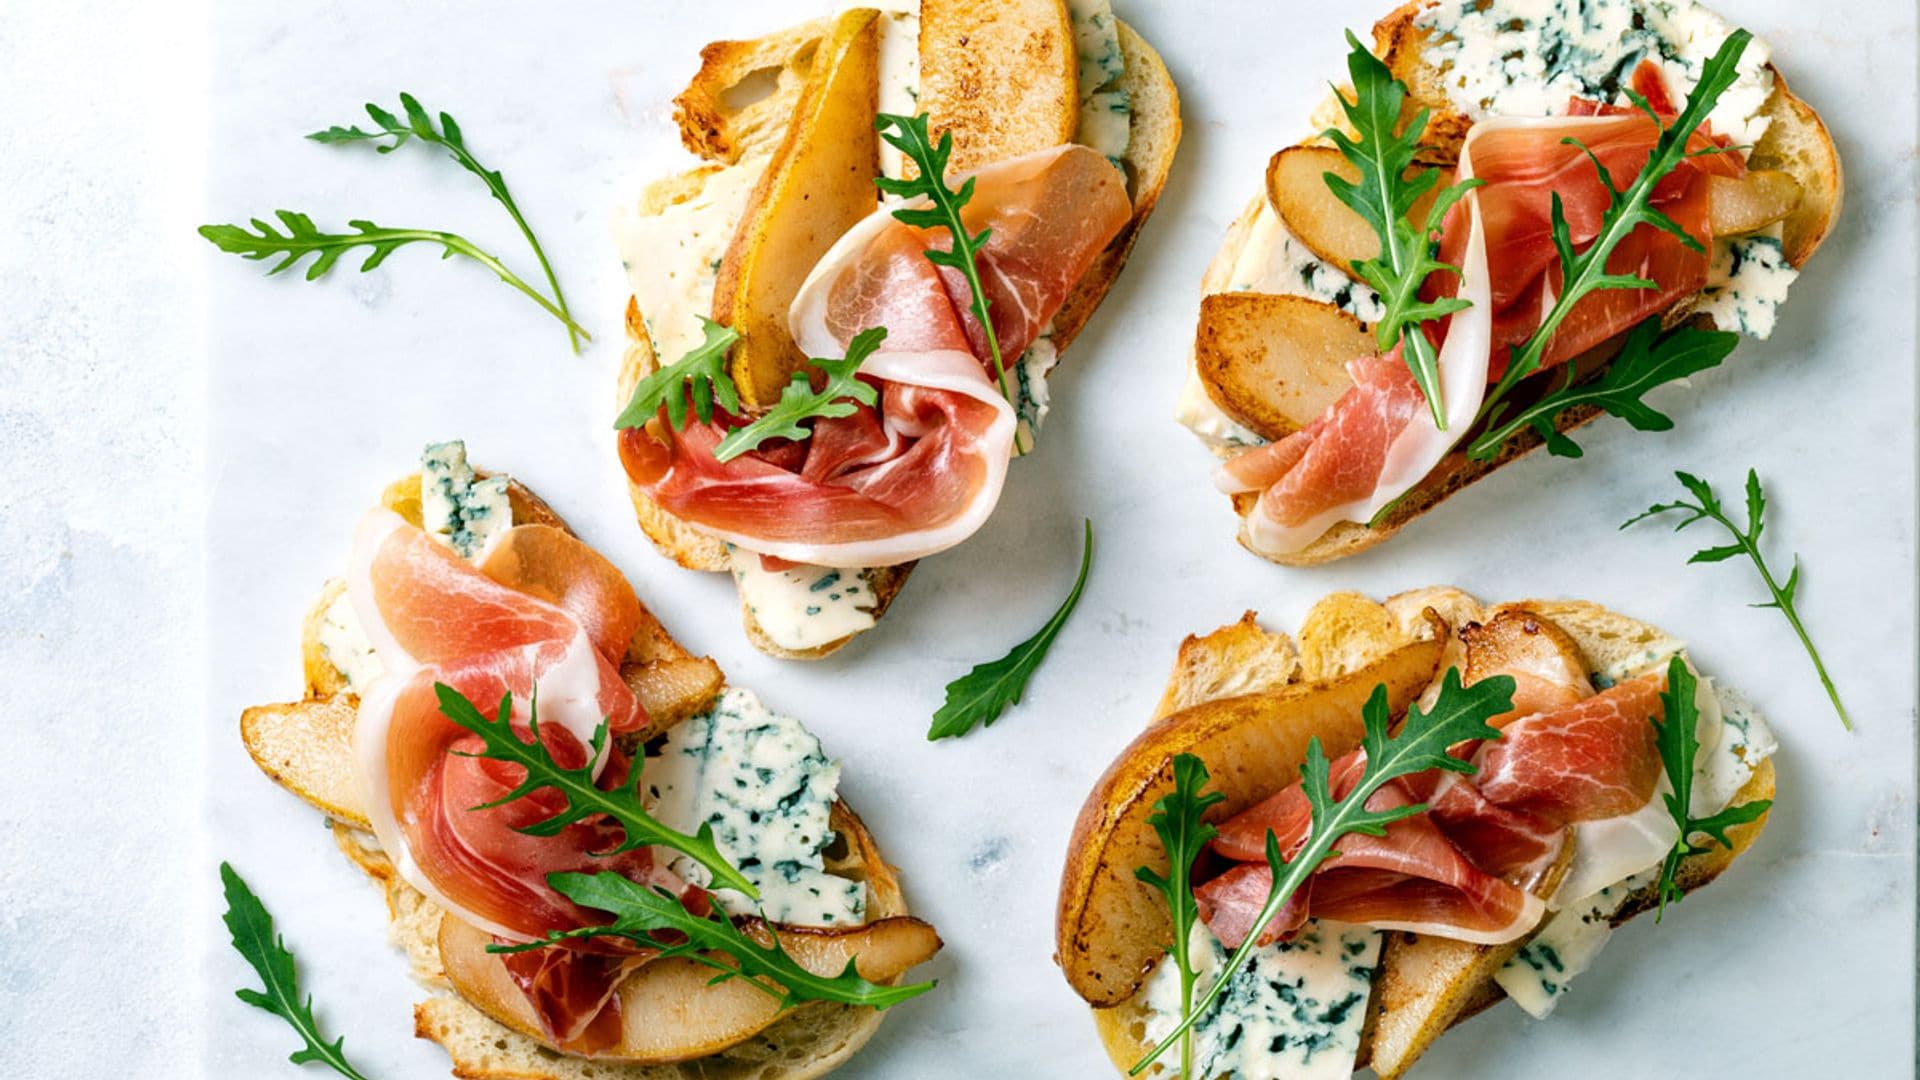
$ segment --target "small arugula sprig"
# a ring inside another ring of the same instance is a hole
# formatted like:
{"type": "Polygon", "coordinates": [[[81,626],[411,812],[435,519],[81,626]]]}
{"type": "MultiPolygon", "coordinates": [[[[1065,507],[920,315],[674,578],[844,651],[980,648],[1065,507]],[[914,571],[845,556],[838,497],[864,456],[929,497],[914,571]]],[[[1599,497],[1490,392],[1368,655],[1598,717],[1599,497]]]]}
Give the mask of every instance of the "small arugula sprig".
{"type": "Polygon", "coordinates": [[[547,947],[567,940],[604,937],[624,938],[661,951],[662,957],[684,957],[719,971],[712,984],[746,975],[750,984],[776,998],[782,1011],[807,1002],[831,1002],[884,1009],[934,989],[934,982],[892,986],[874,983],[860,976],[852,958],[839,975],[821,976],[804,967],[785,950],[772,923],[761,923],[769,939],[764,943],[732,922],[722,911],[706,917],[693,914],[674,895],[613,873],[556,873],[548,876],[549,885],[578,905],[612,915],[612,923],[552,934],[539,941],[517,945],[489,945],[489,953],[512,953],[547,947]],[[732,965],[707,953],[718,951],[734,959],[732,965]]]}
{"type": "Polygon", "coordinates": [[[741,406],[736,387],[726,369],[727,352],[741,335],[728,327],[700,315],[704,340],[672,365],[658,368],[636,384],[629,402],[615,422],[616,430],[644,426],[664,407],[674,431],[686,428],[688,399],[692,399],[693,413],[701,423],[711,423],[715,401],[730,413],[739,413],[741,406]]]}
{"type": "Polygon", "coordinates": [[[1750,606],[1778,609],[1793,628],[1809,657],[1843,726],[1849,731],[1854,727],[1819,653],[1805,627],[1795,606],[1800,580],[1800,562],[1797,555],[1787,580],[1781,585],[1773,575],[1760,548],[1766,499],[1755,469],[1748,470],[1745,487],[1747,526],[1741,528],[1732,521],[1709,482],[1678,470],[1674,475],[1696,502],[1682,500],[1656,504],[1620,525],[1622,530],[1645,520],[1677,511],[1686,515],[1675,527],[1676,533],[1702,520],[1713,520],[1733,536],[1733,543],[1699,550],[1688,560],[1689,564],[1719,562],[1745,554],[1753,564],[1773,599],[1750,606]]]}
{"type": "MultiPolygon", "coordinates": [[[[1643,224],[1668,232],[1693,251],[1705,252],[1700,242],[1650,201],[1655,187],[1685,159],[1725,152],[1717,145],[1689,152],[1688,142],[1738,76],[1737,64],[1752,37],[1746,30],[1735,30],[1705,64],[1699,80],[1672,125],[1665,124],[1644,97],[1627,87],[1622,90],[1662,131],[1648,159],[1632,183],[1622,191],[1595,153],[1571,135],[1561,142],[1578,147],[1587,155],[1610,197],[1599,232],[1584,251],[1575,252],[1561,199],[1556,191],[1551,199],[1551,231],[1562,269],[1562,286],[1549,313],[1525,344],[1512,350],[1505,372],[1483,402],[1478,418],[1499,425],[1509,405],[1504,399],[1518,382],[1538,369],[1555,332],[1577,303],[1599,289],[1656,289],[1658,284],[1635,274],[1609,273],[1606,264],[1617,245],[1643,224]]],[[[1478,460],[1489,460],[1500,448],[1483,438],[1476,440],[1469,453],[1478,460]]]]}
{"type": "Polygon", "coordinates": [[[375,269],[398,248],[415,243],[438,244],[442,249],[442,257],[464,256],[489,268],[503,281],[531,299],[574,332],[585,334],[567,314],[510,270],[498,259],[459,234],[436,230],[384,227],[360,218],[347,222],[353,233],[325,233],[306,214],[282,209],[274,212],[285,231],[259,218],[251,219],[253,233],[238,224],[201,225],[196,231],[222,251],[254,260],[278,258],[268,275],[280,274],[310,255],[317,256],[304,275],[309,282],[326,275],[340,258],[352,249],[364,247],[373,249],[359,267],[362,273],[375,269]]]}
{"type": "Polygon", "coordinates": [[[1262,931],[1325,860],[1338,853],[1333,848],[1341,837],[1354,833],[1383,837],[1388,825],[1428,810],[1424,803],[1374,810],[1365,805],[1374,792],[1391,780],[1436,768],[1470,775],[1476,767],[1448,753],[1448,747],[1461,742],[1501,737],[1486,721],[1511,709],[1515,682],[1511,676],[1494,676],[1464,687],[1458,668],[1449,668],[1431,710],[1412,705],[1397,734],[1389,734],[1391,717],[1385,685],[1376,687],[1363,709],[1365,763],[1362,776],[1349,792],[1337,800],[1331,791],[1330,763],[1316,735],[1301,767],[1302,787],[1311,809],[1311,825],[1305,840],[1290,861],[1284,856],[1272,831],[1267,833],[1266,858],[1273,877],[1269,897],[1252,923],[1253,929],[1229,958],[1209,990],[1169,1034],[1129,1070],[1137,1076],[1208,1012],[1256,949],[1262,931]]]}
{"type": "MultiPolygon", "coordinates": [[[[1673,419],[1643,401],[1648,390],[1716,366],[1737,346],[1737,333],[1684,326],[1662,335],[1658,316],[1642,322],[1631,331],[1620,352],[1599,379],[1581,385],[1566,384],[1529,405],[1519,408],[1482,432],[1469,446],[1469,456],[1483,461],[1496,455],[1509,439],[1529,427],[1539,434],[1553,455],[1577,458],[1583,455],[1581,448],[1555,426],[1554,420],[1567,409],[1589,404],[1623,419],[1637,431],[1664,431],[1673,428],[1673,419]]],[[[1573,366],[1567,365],[1567,378],[1573,379],[1573,366]]]]}
{"type": "MultiPolygon", "coordinates": [[[[1135,877],[1160,892],[1167,902],[1173,929],[1173,940],[1169,950],[1180,979],[1181,1015],[1189,1014],[1196,976],[1190,957],[1190,935],[1199,915],[1192,890],[1191,872],[1194,861],[1218,830],[1203,818],[1208,809],[1227,798],[1220,792],[1203,792],[1210,777],[1204,763],[1198,756],[1182,753],[1173,759],[1174,790],[1157,801],[1147,822],[1159,836],[1170,865],[1165,877],[1146,866],[1135,868],[1135,877]]],[[[1190,1028],[1181,1034],[1181,1077],[1193,1076],[1193,1034],[1190,1028]]]]}
{"type": "Polygon", "coordinates": [[[1659,904],[1655,922],[1659,922],[1669,901],[1677,903],[1685,896],[1676,879],[1682,859],[1711,850],[1709,846],[1693,843],[1689,838],[1697,834],[1708,836],[1730,851],[1733,846],[1726,830],[1757,820],[1772,806],[1771,799],[1756,800],[1726,808],[1705,818],[1693,818],[1690,813],[1694,764],[1699,745],[1697,736],[1698,710],[1695,702],[1697,678],[1678,654],[1669,661],[1667,688],[1661,695],[1664,719],[1654,718],[1657,744],[1665,773],[1672,789],[1663,800],[1680,832],[1674,845],[1665,858],[1657,884],[1659,904]]]}
{"type": "Polygon", "coordinates": [[[729,432],[715,448],[714,457],[721,462],[729,461],[776,437],[803,441],[811,436],[810,429],[801,425],[808,420],[850,416],[860,404],[871,406],[878,402],[877,388],[859,378],[858,367],[877,350],[888,334],[884,326],[865,329],[854,336],[843,359],[813,358],[810,364],[826,376],[821,389],[815,390],[807,368],[795,372],[778,401],[766,412],[748,424],[729,432]]]}
{"type": "Polygon", "coordinates": [[[1358,184],[1330,172],[1323,175],[1330,190],[1373,228],[1381,245],[1375,258],[1351,263],[1353,271],[1379,295],[1385,313],[1374,328],[1382,352],[1401,344],[1404,359],[1428,403],[1438,430],[1447,430],[1439,376],[1437,352],[1423,325],[1472,306],[1460,297],[1423,301],[1419,293],[1428,276],[1437,271],[1459,274],[1459,269],[1437,259],[1437,236],[1446,212],[1481,180],[1469,179],[1440,190],[1420,224],[1409,219],[1414,205],[1440,183],[1441,171],[1428,167],[1407,178],[1430,114],[1421,109],[1397,135],[1407,87],[1349,31],[1348,65],[1356,99],[1336,95],[1355,136],[1333,127],[1323,133],[1361,173],[1358,184]]]}
{"type": "Polygon", "coordinates": [[[663,846],[684,853],[709,871],[713,886],[733,889],[756,901],[760,896],[756,887],[718,851],[709,823],[702,822],[695,836],[669,828],[646,812],[638,791],[642,771],[636,761],[623,785],[614,789],[601,789],[595,782],[593,766],[606,750],[609,734],[605,721],[598,726],[588,746],[588,763],[577,768],[562,767],[540,739],[537,700],[531,701],[528,718],[529,740],[522,740],[511,724],[512,694],[503,697],[495,720],[488,720],[462,693],[442,682],[434,684],[442,715],[481,738],[485,748],[476,753],[451,751],[462,756],[477,757],[519,765],[525,772],[524,780],[501,798],[469,809],[492,809],[547,788],[564,797],[567,807],[519,831],[536,837],[551,837],[592,815],[604,815],[621,826],[625,836],[618,846],[593,854],[604,857],[649,846],[663,846]]]}
{"type": "Polygon", "coordinates": [[[490,194],[505,208],[529,244],[543,272],[566,325],[574,352],[579,353],[581,339],[591,337],[572,322],[569,308],[545,252],[508,189],[501,172],[485,168],[467,147],[462,130],[449,112],[439,113],[440,126],[436,128],[432,117],[410,93],[402,92],[399,96],[405,120],[370,102],[364,108],[378,130],[369,133],[356,126],[343,127],[338,125],[307,135],[309,139],[330,145],[393,139],[388,143],[375,147],[380,154],[390,153],[413,139],[444,148],[456,163],[482,180],[490,194]]]}
{"type": "Polygon", "coordinates": [[[995,329],[989,315],[990,303],[983,289],[977,258],[991,236],[990,228],[971,235],[960,213],[974,195],[975,179],[969,176],[957,190],[947,188],[946,171],[951,157],[953,142],[951,131],[943,133],[937,143],[930,137],[927,113],[908,116],[881,113],[875,117],[875,131],[914,164],[918,174],[906,180],[877,175],[874,182],[884,193],[904,199],[925,198],[931,206],[908,205],[893,210],[894,218],[916,228],[944,228],[952,238],[950,250],[930,249],[924,253],[929,262],[961,272],[971,293],[971,309],[985,336],[997,384],[1006,400],[1018,404],[1017,391],[1006,369],[995,329]]]}
{"type": "Polygon", "coordinates": [[[301,997],[294,957],[274,928],[271,914],[236,871],[226,862],[220,864],[220,874],[227,909],[223,917],[234,947],[261,978],[263,989],[242,988],[235,993],[241,1001],[284,1018],[306,1043],[289,1057],[294,1064],[323,1063],[348,1080],[367,1080],[345,1057],[342,1037],[327,1043],[313,1014],[311,996],[301,997]]]}
{"type": "Polygon", "coordinates": [[[934,714],[928,736],[929,741],[966,735],[977,726],[990,726],[1004,711],[1020,700],[1021,694],[1080,599],[1089,571],[1094,544],[1090,519],[1084,522],[1083,556],[1075,584],[1058,609],[1035,634],[998,659],[974,666],[967,674],[947,684],[944,704],[934,714]]]}

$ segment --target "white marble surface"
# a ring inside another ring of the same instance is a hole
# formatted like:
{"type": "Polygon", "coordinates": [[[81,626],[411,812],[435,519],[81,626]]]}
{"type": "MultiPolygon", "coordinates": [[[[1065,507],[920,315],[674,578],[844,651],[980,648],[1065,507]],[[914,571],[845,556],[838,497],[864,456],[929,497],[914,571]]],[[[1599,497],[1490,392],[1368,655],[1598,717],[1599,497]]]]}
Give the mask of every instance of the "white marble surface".
{"type": "Polygon", "coordinates": [[[1915,25],[1911,5],[1727,0],[1720,7],[1773,43],[1778,64],[1827,117],[1848,166],[1848,207],[1838,232],[1796,289],[1779,335],[1657,400],[1679,423],[1666,435],[1596,423],[1583,462],[1531,458],[1452,502],[1388,547],[1321,571],[1281,571],[1238,550],[1202,452],[1168,420],[1202,268],[1275,147],[1299,134],[1309,102],[1339,65],[1339,28],[1373,18],[1249,2],[1123,2],[1121,12],[1161,47],[1185,93],[1186,141],[1172,182],[1126,273],[1064,368],[1041,452],[1017,466],[1001,511],[976,540],[923,566],[885,627],[824,664],[796,668],[758,656],[740,638],[729,585],[658,561],[630,523],[607,433],[623,288],[604,222],[637,182],[681,162],[666,106],[706,40],[767,30],[825,5],[771,3],[217,4],[206,34],[189,9],[95,3],[0,7],[1,128],[11,149],[0,157],[0,443],[7,465],[0,642],[17,751],[4,793],[6,914],[0,923],[0,1058],[9,1076],[292,1076],[289,1032],[228,994],[250,977],[218,932],[213,864],[232,859],[278,914],[327,1023],[372,1077],[445,1076],[445,1056],[411,1037],[414,988],[386,942],[380,900],[337,855],[314,813],[258,775],[234,737],[239,708],[298,692],[297,623],[316,587],[342,563],[353,518],[426,440],[464,435],[479,463],[523,476],[619,565],[683,640],[812,725],[848,766],[845,788],[901,867],[915,906],[944,932],[939,992],[903,1007],[846,1077],[1094,1076],[1103,1061],[1085,1013],[1050,962],[1052,902],[1067,829],[1087,786],[1146,716],[1178,639],[1255,609],[1287,628],[1324,592],[1454,582],[1490,598],[1566,594],[1601,600],[1691,639],[1702,664],[1759,700],[1781,732],[1781,796],[1767,836],[1731,876],[1666,919],[1629,928],[1548,1023],[1503,1007],[1448,1037],[1415,1075],[1891,1076],[1914,1061],[1914,541],[1915,25]],[[466,174],[413,147],[388,159],[299,138],[408,89],[460,118],[475,149],[513,183],[598,344],[576,360],[557,326],[476,268],[404,250],[378,271],[310,285],[210,252],[188,228],[278,208],[459,229],[527,267],[511,226],[466,174]],[[1670,489],[1675,466],[1733,484],[1750,463],[1769,481],[1775,558],[1805,558],[1804,609],[1859,722],[1843,734],[1783,622],[1745,607],[1757,588],[1742,566],[1685,567],[1696,538],[1613,526],[1670,489]],[[921,737],[945,680],[1028,633],[1067,586],[1080,517],[1093,517],[1102,547],[1083,604],[1019,711],[962,743],[931,746],[921,737]]]}

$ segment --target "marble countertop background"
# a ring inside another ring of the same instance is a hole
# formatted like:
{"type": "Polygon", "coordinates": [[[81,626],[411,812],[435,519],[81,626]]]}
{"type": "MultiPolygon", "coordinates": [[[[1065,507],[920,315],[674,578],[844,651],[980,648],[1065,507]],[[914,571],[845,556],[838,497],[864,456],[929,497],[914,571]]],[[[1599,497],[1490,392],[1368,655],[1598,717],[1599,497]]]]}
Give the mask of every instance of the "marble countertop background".
{"type": "Polygon", "coordinates": [[[683,165],[667,106],[707,40],[773,30],[826,4],[641,1],[165,5],[81,1],[0,8],[0,451],[0,653],[13,751],[0,797],[0,1071],[10,1076],[293,1077],[291,1033],[230,995],[251,978],[219,928],[214,865],[231,859],[277,914],[325,1021],[371,1077],[444,1077],[445,1055],[411,1036],[415,987],[387,943],[381,900],[337,854],[314,813],[258,775],[235,737],[241,707],[298,694],[297,625],[317,587],[343,563],[354,518],[428,440],[464,436],[477,462],[521,476],[621,567],[681,640],[813,727],[847,766],[844,789],[899,865],[915,907],[943,931],[939,992],[904,1006],[843,1077],[1103,1076],[1093,1028],[1051,961],[1053,896],[1069,824],[1091,781],[1147,717],[1178,640],[1254,610],[1290,630],[1319,595],[1453,582],[1489,599],[1566,595],[1597,599],[1689,638],[1701,665],[1759,701],[1782,736],[1780,798],[1766,836],[1735,872],[1656,926],[1636,921],[1545,1024],[1502,1007],[1446,1038],[1415,1075],[1893,1076],[1914,1062],[1916,48],[1911,4],[1722,0],[1718,7],[1768,40],[1798,93],[1821,108],[1847,163],[1847,206],[1838,231],[1795,289],[1779,334],[1656,400],[1678,427],[1647,435],[1605,419],[1583,434],[1584,461],[1531,457],[1455,499],[1385,548],[1319,571],[1282,571],[1240,551],[1202,451],[1168,419],[1205,261],[1338,64],[1341,26],[1362,27],[1385,6],[1123,1],[1120,12],[1161,49],[1183,90],[1186,136],[1172,181],[1125,274],[1062,368],[1041,450],[1015,469],[1000,511],[975,540],[922,566],[885,627],[825,663],[797,668],[757,655],[741,639],[730,584],[661,562],[631,524],[607,433],[624,291],[606,220],[643,180],[683,165]],[[326,148],[299,138],[407,90],[457,116],[482,159],[506,173],[597,343],[575,359],[559,327],[477,267],[404,250],[378,270],[310,284],[211,252],[190,228],[290,207],[335,224],[351,217],[455,229],[526,268],[517,234],[471,178],[429,152],[326,148]],[[1690,469],[1732,488],[1750,464],[1768,481],[1771,555],[1805,560],[1804,612],[1858,721],[1844,734],[1784,622],[1746,607],[1759,588],[1744,565],[1685,566],[1699,536],[1615,528],[1690,469]],[[945,681],[1031,632],[1071,581],[1080,518],[1093,518],[1101,545],[1084,601],[1019,709],[964,742],[931,746],[921,737],[945,681]]]}

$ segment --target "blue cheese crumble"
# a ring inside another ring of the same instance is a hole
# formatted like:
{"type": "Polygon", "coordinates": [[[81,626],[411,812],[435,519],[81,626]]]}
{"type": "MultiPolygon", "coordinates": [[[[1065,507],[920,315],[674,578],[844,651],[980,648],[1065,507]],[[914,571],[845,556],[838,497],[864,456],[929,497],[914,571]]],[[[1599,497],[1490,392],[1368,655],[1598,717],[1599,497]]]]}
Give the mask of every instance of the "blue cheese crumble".
{"type": "Polygon", "coordinates": [[[1059,355],[1053,340],[1054,327],[1050,323],[1023,355],[1012,371],[1016,384],[1017,398],[1015,405],[1017,428],[1014,443],[1014,457],[1022,456],[1032,450],[1042,423],[1050,411],[1050,397],[1047,376],[1058,363],[1059,355]]]}
{"type": "MultiPolygon", "coordinates": [[[[823,851],[835,838],[829,823],[841,766],[825,756],[816,737],[795,719],[770,711],[752,691],[730,686],[710,711],[676,725],[645,760],[641,786],[657,819],[686,833],[710,825],[717,848],[762,892],[760,910],[773,922],[798,926],[860,925],[866,921],[866,885],[826,872],[823,851]]],[[[755,914],[755,906],[740,893],[722,889],[714,894],[720,907],[734,916],[755,914]]],[[[707,882],[706,870],[683,856],[671,867],[689,881],[707,882]]]]}
{"type": "Polygon", "coordinates": [[[346,590],[342,586],[323,611],[316,635],[324,655],[345,680],[349,691],[358,696],[386,669],[370,641],[346,590]]]}
{"type": "MultiPolygon", "coordinates": [[[[1294,938],[1256,950],[1209,1013],[1195,1025],[1195,1067],[1199,1077],[1231,1076],[1239,1080],[1344,1080],[1352,1074],[1384,935],[1367,927],[1326,920],[1310,920],[1294,938]]],[[[1179,977],[1172,962],[1161,962],[1139,992],[1147,1009],[1145,1037],[1151,1045],[1168,1035],[1180,1020],[1179,977]]],[[[1208,986],[1229,955],[1203,925],[1195,925],[1190,945],[1200,987],[1208,986]]]]}
{"type": "MultiPolygon", "coordinates": [[[[1628,104],[1624,91],[1643,59],[1659,65],[1676,104],[1696,85],[1708,60],[1734,29],[1724,19],[1692,0],[1444,0],[1415,16],[1415,25],[1430,32],[1423,58],[1443,71],[1442,82],[1454,107],[1475,121],[1493,115],[1540,116],[1565,113],[1570,97],[1578,96],[1613,104],[1628,104]]],[[[1775,88],[1768,46],[1755,39],[1740,58],[1736,82],[1722,96],[1709,118],[1714,130],[1746,145],[1759,141],[1769,125],[1764,109],[1775,88]]]]}
{"type": "Polygon", "coordinates": [[[513,525],[506,475],[478,479],[468,462],[463,441],[455,440],[427,445],[421,456],[421,501],[422,525],[428,534],[446,544],[462,557],[471,558],[483,551],[491,539],[513,525]]]}
{"type": "Polygon", "coordinates": [[[1068,0],[1078,61],[1078,87],[1080,112],[1074,141],[1103,153],[1121,169],[1130,144],[1132,105],[1129,94],[1118,85],[1126,70],[1117,21],[1112,11],[1110,0],[1068,0]]]}
{"type": "Polygon", "coordinates": [[[1785,257],[1781,240],[1775,236],[1760,234],[1716,240],[1714,256],[1697,311],[1707,313],[1720,329],[1741,333],[1760,340],[1769,338],[1776,324],[1778,310],[1799,273],[1785,257]]]}
{"type": "Polygon", "coordinates": [[[868,569],[800,565],[784,570],[764,570],[759,554],[729,545],[730,568],[746,609],[765,636],[780,648],[798,651],[819,647],[874,627],[878,600],[870,582],[868,569]]]}

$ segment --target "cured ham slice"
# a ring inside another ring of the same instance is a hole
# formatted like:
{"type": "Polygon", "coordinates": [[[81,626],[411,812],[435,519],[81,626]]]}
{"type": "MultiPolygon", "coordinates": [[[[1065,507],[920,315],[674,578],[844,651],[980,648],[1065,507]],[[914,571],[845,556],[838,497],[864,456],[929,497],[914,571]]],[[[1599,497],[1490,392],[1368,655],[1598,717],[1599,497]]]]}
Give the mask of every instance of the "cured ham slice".
{"type": "MultiPolygon", "coordinates": [[[[1273,444],[1243,453],[1224,464],[1215,482],[1228,493],[1261,492],[1245,520],[1245,538],[1255,552],[1280,556],[1305,548],[1340,520],[1367,522],[1429,474],[1472,423],[1485,393],[1491,329],[1487,252],[1474,191],[1468,193],[1456,207],[1466,223],[1464,244],[1452,263],[1460,268],[1457,293],[1472,305],[1448,317],[1438,355],[1439,381],[1448,430],[1441,431],[1397,347],[1385,357],[1359,357],[1348,366],[1355,384],[1309,426],[1273,444]]],[[[1474,176],[1474,158],[1464,147],[1458,171],[1463,178],[1474,176]]]]}
{"type": "MultiPolygon", "coordinates": [[[[601,921],[547,886],[551,873],[611,871],[676,892],[703,907],[705,895],[673,874],[645,848],[605,856],[625,839],[618,824],[587,818],[550,837],[520,831],[566,808],[565,798],[550,788],[488,807],[512,793],[525,776],[520,766],[474,756],[485,743],[442,713],[435,684],[450,685],[492,721],[506,698],[520,738],[531,738],[531,710],[537,698],[540,738],[556,761],[567,768],[593,767],[603,787],[624,780],[631,762],[609,742],[597,760],[589,761],[591,739],[603,722],[614,733],[643,731],[648,720],[616,666],[644,615],[619,571],[567,532],[543,526],[519,526],[501,535],[476,567],[388,510],[374,510],[357,531],[348,585],[350,599],[388,670],[363,693],[355,731],[356,770],[375,833],[402,878],[456,917],[507,941],[522,942],[601,921]]],[[[558,1046],[587,1054],[617,1042],[620,1031],[614,985],[644,955],[594,945],[541,950],[506,965],[558,1046]]]]}
{"type": "MultiPolygon", "coordinates": [[[[674,432],[662,420],[621,433],[621,458],[631,480],[668,512],[745,549],[797,563],[846,567],[896,565],[947,549],[978,530],[999,498],[1016,428],[1015,412],[998,387],[964,279],[927,261],[924,252],[951,244],[944,230],[921,230],[899,222],[885,206],[844,235],[819,262],[793,302],[789,321],[797,346],[809,356],[839,357],[857,332],[885,326],[888,337],[860,371],[879,392],[878,406],[860,406],[851,417],[814,421],[812,437],[798,444],[779,442],[722,463],[713,454],[732,417],[674,432]]],[[[1058,311],[1070,290],[1132,214],[1123,179],[1101,155],[1084,147],[1062,146],[998,163],[973,174],[974,196],[962,213],[970,232],[991,231],[978,260],[1004,362],[1011,367],[1058,311]]]]}
{"type": "MultiPolygon", "coordinates": [[[[1324,862],[1274,919],[1259,931],[1263,942],[1289,934],[1310,917],[1323,917],[1486,944],[1512,941],[1538,924],[1547,904],[1532,893],[1568,835],[1594,823],[1636,822],[1654,802],[1662,771],[1651,720],[1661,715],[1665,675],[1656,671],[1551,710],[1513,719],[1502,728],[1502,737],[1467,749],[1478,771],[1469,776],[1435,770],[1389,781],[1368,800],[1373,810],[1426,802],[1428,811],[1392,824],[1381,838],[1349,833],[1335,843],[1339,855],[1324,862]]],[[[1251,933],[1272,881],[1264,852],[1269,832],[1289,857],[1303,845],[1312,820],[1303,788],[1295,784],[1221,824],[1211,848],[1237,865],[1195,890],[1203,917],[1222,943],[1234,948],[1251,933]]],[[[1354,788],[1365,770],[1365,751],[1354,751],[1333,762],[1329,782],[1336,799],[1354,788]]]]}

